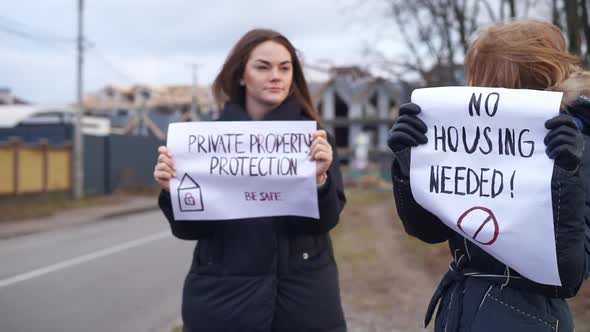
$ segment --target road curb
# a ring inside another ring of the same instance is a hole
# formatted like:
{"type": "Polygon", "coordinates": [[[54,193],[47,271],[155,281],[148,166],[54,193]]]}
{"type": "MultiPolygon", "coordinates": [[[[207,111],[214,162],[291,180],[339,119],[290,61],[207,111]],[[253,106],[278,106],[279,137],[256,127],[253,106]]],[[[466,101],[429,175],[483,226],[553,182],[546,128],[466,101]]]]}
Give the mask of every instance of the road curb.
{"type": "Polygon", "coordinates": [[[100,222],[147,212],[157,211],[160,208],[155,204],[139,204],[141,205],[128,208],[118,208],[112,209],[105,207],[104,211],[98,211],[85,215],[83,209],[79,212],[82,217],[74,217],[67,215],[58,214],[42,218],[19,220],[0,223],[0,240],[14,238],[34,234],[41,233],[100,222]]]}
{"type": "Polygon", "coordinates": [[[159,206],[151,206],[147,207],[143,207],[135,208],[124,211],[120,211],[109,213],[107,213],[99,217],[96,221],[112,219],[141,213],[154,211],[159,210],[159,206]]]}

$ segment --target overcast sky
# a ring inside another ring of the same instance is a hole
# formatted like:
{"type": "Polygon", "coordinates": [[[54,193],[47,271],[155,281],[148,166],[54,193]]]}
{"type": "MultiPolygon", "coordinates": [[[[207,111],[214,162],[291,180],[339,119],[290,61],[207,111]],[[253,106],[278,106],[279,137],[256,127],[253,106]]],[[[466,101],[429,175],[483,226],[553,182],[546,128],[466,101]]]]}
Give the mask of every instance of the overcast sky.
{"type": "MultiPolygon", "coordinates": [[[[306,0],[288,1],[266,0],[211,0],[85,0],[85,34],[90,44],[85,63],[85,93],[92,92],[108,84],[127,86],[138,83],[155,85],[174,84],[191,84],[190,62],[201,65],[198,73],[199,83],[211,83],[230,49],[240,36],[251,28],[264,27],[275,29],[286,35],[301,52],[307,62],[318,64],[329,62],[340,65],[346,65],[366,62],[362,45],[375,39],[384,28],[370,8],[354,10],[357,0],[306,0]],[[362,18],[374,14],[372,19],[362,18]]],[[[76,53],[74,40],[76,33],[76,0],[29,0],[11,1],[0,1],[0,87],[9,87],[20,97],[35,103],[48,104],[70,103],[75,100],[76,53]]]]}

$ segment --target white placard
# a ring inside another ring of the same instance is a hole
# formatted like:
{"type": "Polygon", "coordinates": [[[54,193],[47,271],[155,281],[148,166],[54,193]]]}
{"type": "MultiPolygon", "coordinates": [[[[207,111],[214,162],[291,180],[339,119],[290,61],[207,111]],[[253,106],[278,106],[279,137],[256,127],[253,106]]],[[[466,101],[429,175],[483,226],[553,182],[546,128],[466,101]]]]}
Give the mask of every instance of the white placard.
{"type": "Polygon", "coordinates": [[[316,179],[316,164],[308,156],[312,133],[316,130],[316,123],[312,121],[267,121],[227,122],[218,121],[214,122],[198,122],[174,123],[169,125],[167,145],[172,155],[176,170],[176,177],[171,180],[171,196],[175,220],[223,220],[287,215],[319,218],[316,179]]]}
{"type": "Polygon", "coordinates": [[[502,262],[529,279],[544,284],[561,285],[557,265],[550,182],[552,177],[553,161],[547,157],[543,140],[548,131],[544,126],[545,121],[558,114],[562,94],[558,92],[470,87],[440,87],[414,90],[411,101],[421,106],[422,111],[419,116],[426,124],[428,143],[412,149],[410,174],[412,194],[419,204],[437,216],[448,226],[502,262]]]}

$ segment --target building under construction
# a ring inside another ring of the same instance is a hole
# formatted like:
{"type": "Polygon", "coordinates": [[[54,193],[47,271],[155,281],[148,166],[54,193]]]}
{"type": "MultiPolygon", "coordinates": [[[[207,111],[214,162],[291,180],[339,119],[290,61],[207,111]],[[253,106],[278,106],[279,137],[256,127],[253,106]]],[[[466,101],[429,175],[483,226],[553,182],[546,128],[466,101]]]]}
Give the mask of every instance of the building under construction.
{"type": "MultiPolygon", "coordinates": [[[[329,78],[322,82],[310,82],[309,87],[315,105],[322,117],[324,127],[335,136],[336,146],[345,162],[351,154],[357,139],[361,133],[369,137],[370,153],[387,152],[386,146],[387,134],[397,114],[398,105],[408,99],[407,89],[399,84],[374,76],[356,67],[339,67],[328,70],[329,78]]],[[[209,87],[200,87],[196,89],[189,85],[160,87],[138,86],[123,88],[108,86],[84,99],[84,107],[87,114],[109,118],[111,122],[111,132],[117,134],[148,136],[165,139],[168,124],[172,122],[213,120],[217,118],[219,111],[209,87]]]]}

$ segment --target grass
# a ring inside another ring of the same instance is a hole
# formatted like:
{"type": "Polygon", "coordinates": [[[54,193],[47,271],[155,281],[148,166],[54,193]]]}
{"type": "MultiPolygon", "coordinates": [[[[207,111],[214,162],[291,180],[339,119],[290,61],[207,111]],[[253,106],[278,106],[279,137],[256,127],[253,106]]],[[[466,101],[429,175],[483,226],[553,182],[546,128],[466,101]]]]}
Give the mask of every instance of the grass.
{"type": "MultiPolygon", "coordinates": [[[[83,208],[109,204],[117,204],[118,200],[112,196],[88,196],[78,200],[73,199],[69,193],[63,192],[61,193],[27,194],[16,196],[0,196],[0,211],[3,211],[0,215],[0,222],[27,219],[32,218],[47,217],[66,210],[78,208],[83,208]]],[[[157,197],[160,190],[159,186],[155,185],[153,186],[124,186],[116,190],[115,195],[123,195],[144,196],[157,197]]]]}
{"type": "Polygon", "coordinates": [[[352,189],[346,190],[347,206],[346,204],[345,214],[348,209],[362,208],[364,205],[376,203],[389,199],[393,199],[393,195],[391,191],[380,191],[361,189],[356,189],[352,189]]]}
{"type": "Polygon", "coordinates": [[[357,229],[354,233],[348,232],[341,227],[333,232],[332,237],[334,242],[335,251],[335,258],[339,266],[348,265],[354,271],[358,271],[362,269],[368,264],[374,263],[378,254],[374,245],[367,245],[372,243],[375,236],[373,231],[365,228],[361,229],[357,229]],[[368,244],[366,245],[358,245],[360,244],[368,244]]]}
{"type": "Polygon", "coordinates": [[[133,186],[127,185],[117,189],[115,193],[118,194],[130,195],[143,196],[157,197],[161,189],[158,185],[148,186],[143,185],[139,185],[133,186]]]}
{"type": "Polygon", "coordinates": [[[346,190],[346,196],[347,200],[346,207],[342,213],[341,221],[337,228],[332,231],[332,237],[334,241],[334,246],[339,249],[334,252],[337,264],[350,264],[353,269],[357,269],[359,264],[365,264],[375,261],[377,254],[374,242],[375,238],[374,230],[367,227],[356,227],[348,221],[361,216],[361,210],[369,205],[379,203],[391,198],[391,193],[369,190],[356,189],[346,190]]]}
{"type": "MultiPolygon", "coordinates": [[[[352,189],[346,191],[347,203],[343,218],[347,217],[347,210],[352,210],[354,215],[355,209],[360,209],[369,204],[375,204],[387,200],[391,200],[391,204],[394,204],[392,191],[381,191],[362,189],[352,189]]],[[[406,236],[403,241],[407,241],[407,245],[414,251],[421,253],[437,252],[441,250],[448,250],[446,242],[435,244],[429,244],[412,237],[406,236]]],[[[396,215],[395,222],[401,223],[396,215]]]]}
{"type": "Polygon", "coordinates": [[[15,196],[8,196],[0,198],[0,211],[3,211],[0,215],[0,221],[17,220],[42,217],[50,216],[58,212],[70,209],[88,207],[107,204],[117,204],[116,200],[107,196],[91,196],[85,197],[79,200],[72,199],[69,193],[49,193],[42,194],[15,196]]]}

